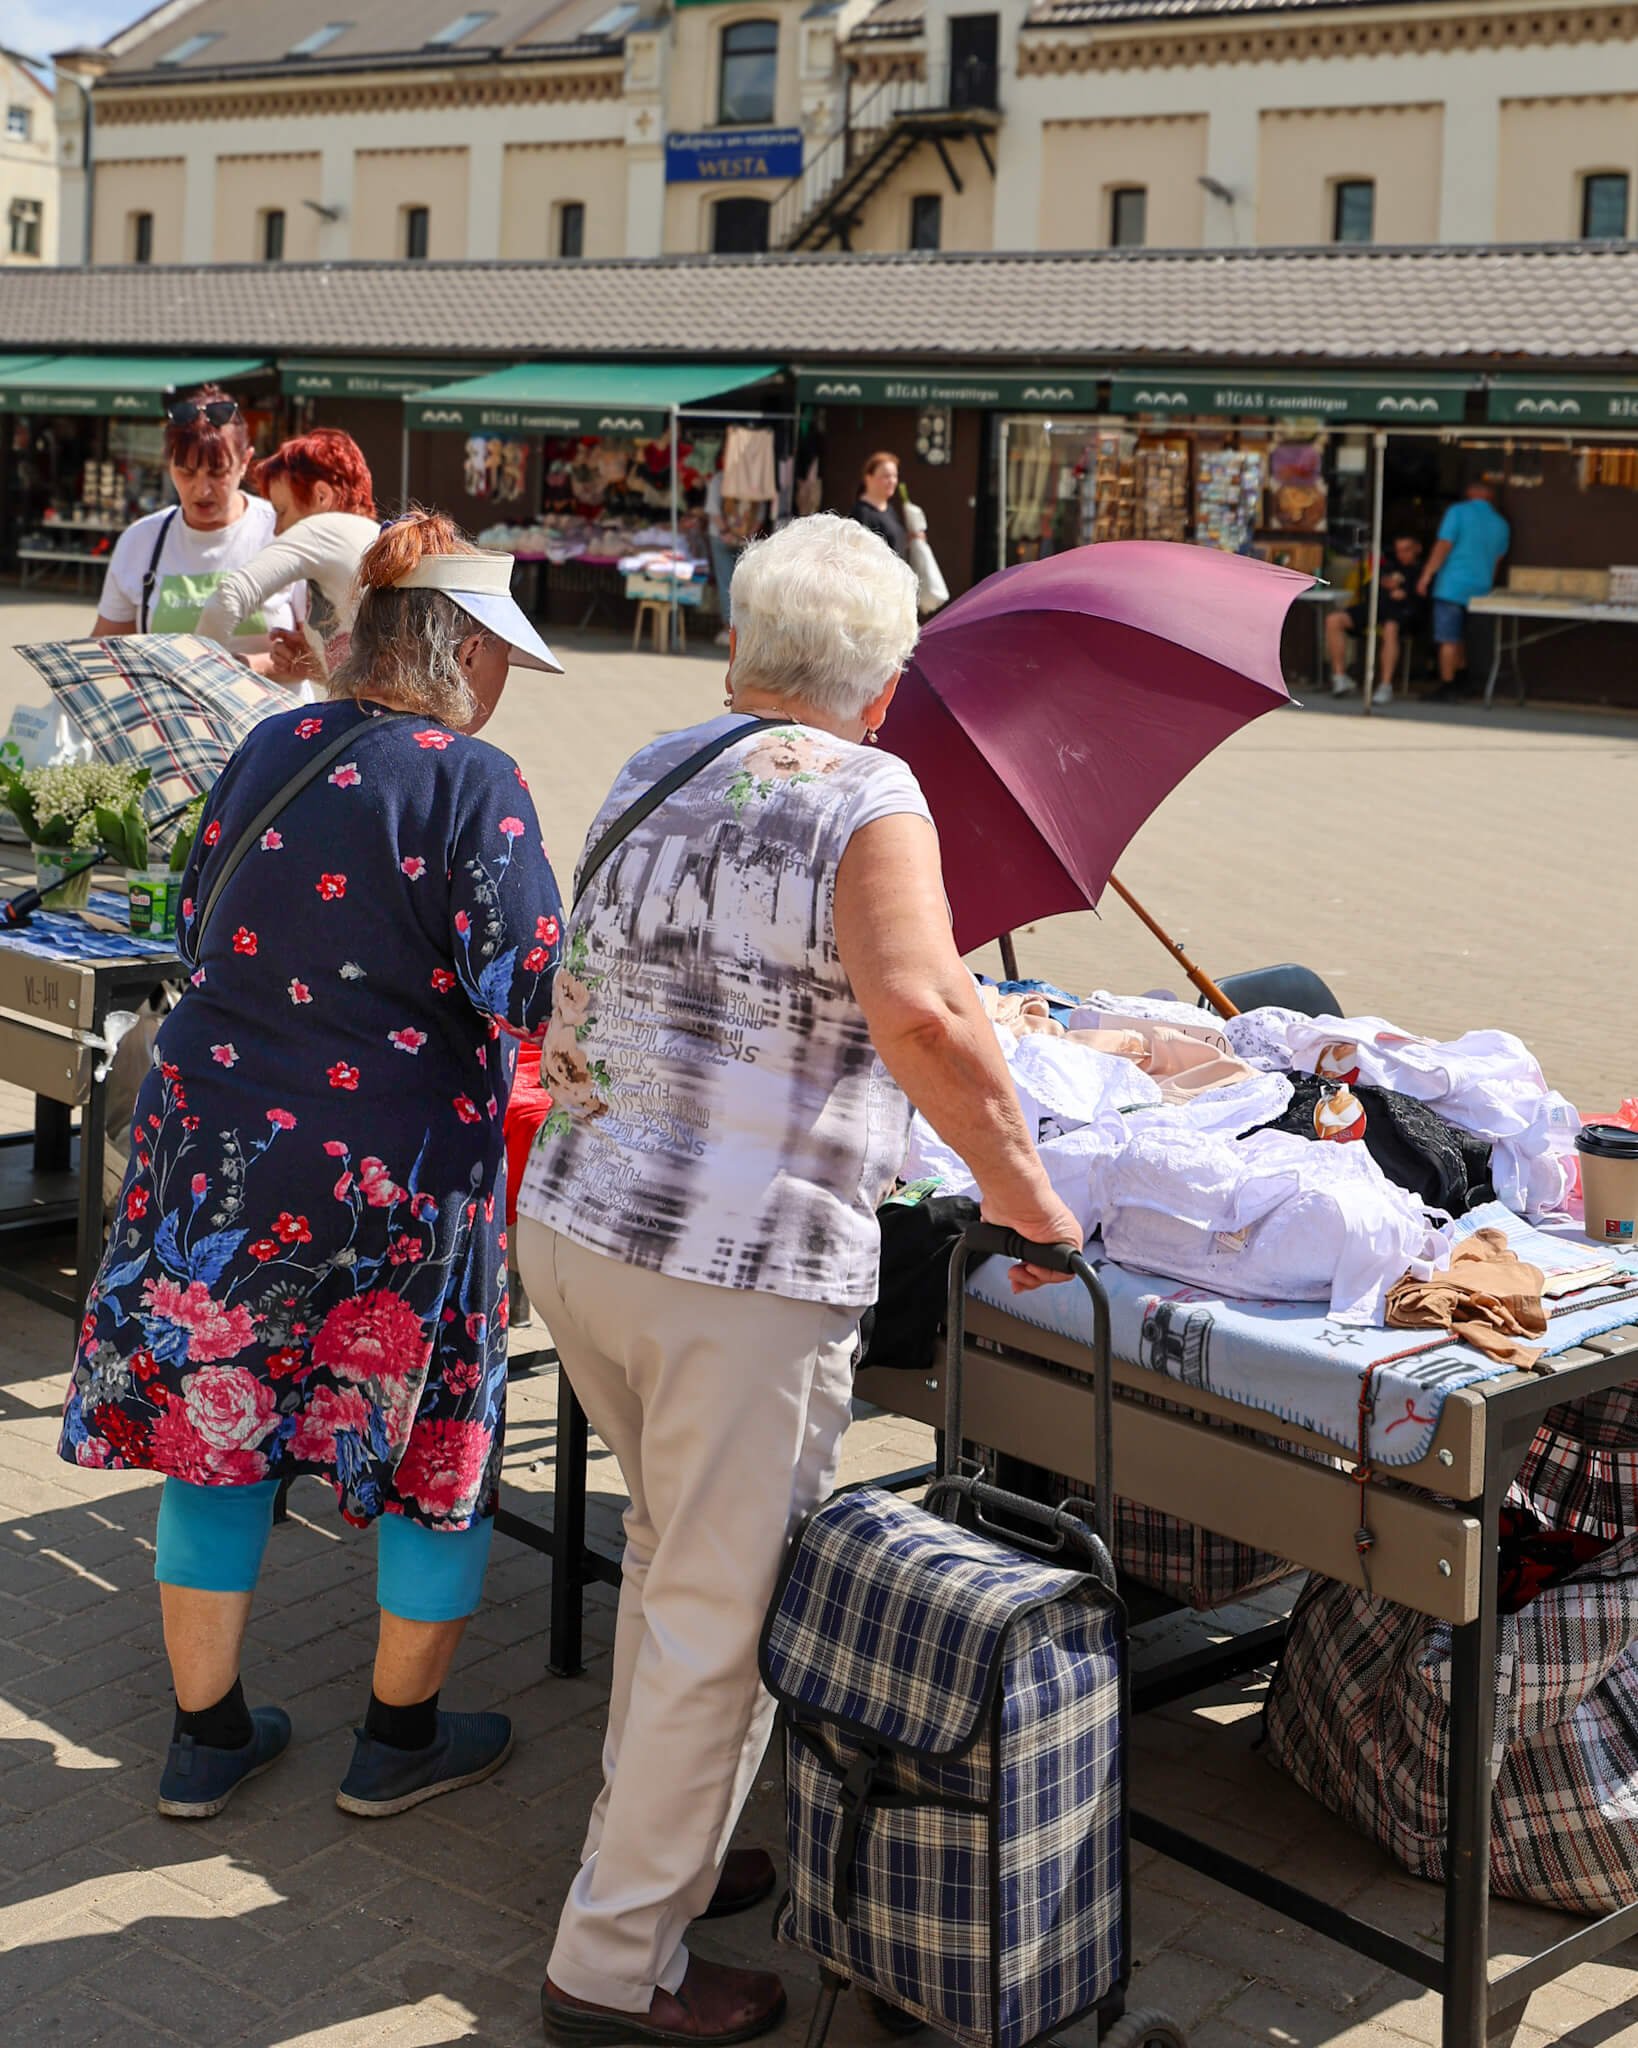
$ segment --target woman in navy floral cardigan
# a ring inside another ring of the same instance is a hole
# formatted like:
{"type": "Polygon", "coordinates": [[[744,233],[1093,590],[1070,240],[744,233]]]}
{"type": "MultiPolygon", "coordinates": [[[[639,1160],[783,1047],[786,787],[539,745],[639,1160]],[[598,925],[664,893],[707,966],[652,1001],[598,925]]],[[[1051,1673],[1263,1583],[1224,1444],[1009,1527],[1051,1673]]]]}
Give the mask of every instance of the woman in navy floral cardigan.
{"type": "Polygon", "coordinates": [[[130,1170],[80,1335],[60,1451],[81,1466],[163,1472],[155,1566],[178,1705],[159,1809],[180,1818],[205,1818],[289,1742],[290,1720],[276,1707],[247,1708],[239,1681],[240,1650],[279,1481],[310,1473],[332,1483],[348,1521],[378,1524],[381,1632],[370,1708],[337,1802],[360,1814],[393,1813],[497,1769],[511,1745],[504,1716],[440,1713],[436,1694],[482,1588],[503,1443],[508,1299],[502,1125],[519,1036],[536,1035],[548,1016],[561,909],[528,788],[511,758],[473,737],[495,709],[512,663],[558,667],[506,593],[510,558],[478,555],[443,518],[418,515],[386,530],[360,566],[361,606],[336,701],[268,719],[238,750],[213,791],[185,883],[180,947],[192,984],[163,1030],[136,1109],[130,1170]],[[272,817],[263,810],[303,766],[346,734],[341,750],[272,817]],[[250,838],[200,933],[203,910],[246,833],[250,838]]]}

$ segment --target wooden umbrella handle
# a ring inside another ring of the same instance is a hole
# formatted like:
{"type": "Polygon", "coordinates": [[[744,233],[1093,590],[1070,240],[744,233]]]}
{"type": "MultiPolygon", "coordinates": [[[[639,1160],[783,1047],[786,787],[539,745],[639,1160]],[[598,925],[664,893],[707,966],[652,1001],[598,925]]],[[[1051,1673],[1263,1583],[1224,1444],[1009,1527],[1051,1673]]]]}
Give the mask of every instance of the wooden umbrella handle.
{"type": "Polygon", "coordinates": [[[1115,875],[1109,877],[1109,886],[1164,946],[1195,987],[1225,1019],[1240,1014],[1239,1009],[1210,977],[1189,958],[1181,944],[1175,941],[1119,881],[1115,875]]]}

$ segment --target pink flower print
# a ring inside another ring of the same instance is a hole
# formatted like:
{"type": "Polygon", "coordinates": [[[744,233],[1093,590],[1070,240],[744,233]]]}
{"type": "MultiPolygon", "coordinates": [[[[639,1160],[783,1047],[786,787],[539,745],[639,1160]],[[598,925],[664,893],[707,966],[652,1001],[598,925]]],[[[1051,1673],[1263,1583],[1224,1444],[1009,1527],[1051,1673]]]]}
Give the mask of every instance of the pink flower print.
{"type": "Polygon", "coordinates": [[[526,971],[537,974],[544,971],[550,963],[551,954],[548,948],[538,944],[525,955],[523,965],[526,971]]]}
{"type": "Polygon", "coordinates": [[[183,1116],[182,1121],[184,1131],[190,1134],[196,1133],[200,1127],[200,1119],[196,1116],[183,1116]]]}
{"type": "Polygon", "coordinates": [[[457,912],[454,919],[454,926],[457,933],[464,937],[469,934],[471,926],[470,916],[465,910],[457,912]]]}
{"type": "Polygon", "coordinates": [[[416,733],[414,737],[417,744],[424,750],[446,751],[454,742],[454,736],[449,733],[433,729],[428,729],[416,733]]]}
{"type": "Polygon", "coordinates": [[[190,985],[196,988],[202,986],[206,979],[205,969],[199,968],[190,977],[190,985]]]}
{"type": "Polygon", "coordinates": [[[216,845],[220,839],[221,829],[220,822],[213,819],[205,829],[203,835],[203,843],[208,847],[216,845]]]}
{"type": "Polygon", "coordinates": [[[353,1174],[349,1170],[342,1173],[335,1184],[333,1190],[333,1198],[339,1202],[345,1202],[348,1198],[353,1185],[353,1174]]]}
{"type": "Polygon", "coordinates": [[[483,1206],[484,1221],[487,1225],[494,1221],[495,1203],[493,1195],[484,1197],[483,1206]]]}
{"type": "Polygon", "coordinates": [[[420,856],[410,856],[402,859],[400,865],[402,872],[411,880],[420,880],[426,874],[426,860],[420,856]]]}
{"type": "Polygon", "coordinates": [[[433,969],[430,979],[430,985],[437,993],[447,993],[456,986],[457,977],[452,971],[442,968],[433,969]]]}
{"type": "Polygon", "coordinates": [[[143,1299],[152,1314],[190,1330],[189,1360],[200,1364],[233,1358],[253,1340],[253,1326],[249,1310],[241,1305],[228,1309],[214,1301],[203,1281],[190,1281],[185,1288],[164,1277],[144,1284],[143,1299]]]}
{"type": "Polygon", "coordinates": [[[362,778],[354,762],[347,762],[330,773],[328,780],[331,785],[344,789],[360,786],[362,778]]]}
{"type": "Polygon", "coordinates": [[[325,873],[315,885],[316,892],[326,901],[334,901],[344,898],[346,891],[346,875],[325,873]]]}
{"type": "Polygon", "coordinates": [[[487,1047],[481,1044],[474,1049],[477,1060],[481,1067],[487,1068],[487,1047]]]}
{"type": "Polygon", "coordinates": [[[453,1098],[453,1107],[460,1121],[467,1124],[473,1124],[480,1121],[480,1113],[475,1103],[466,1094],[453,1098]]]}
{"type": "Polygon", "coordinates": [[[312,1231],[305,1216],[292,1214],[286,1211],[280,1213],[273,1226],[273,1235],[285,1246],[312,1242],[312,1231]]]}
{"type": "Polygon", "coordinates": [[[330,1085],[334,1089],[356,1092],[359,1083],[360,1071],[357,1067],[343,1061],[338,1061],[326,1069],[330,1085]]]}
{"type": "Polygon", "coordinates": [[[278,1129],[287,1131],[296,1128],[297,1118],[286,1109],[276,1108],[266,1111],[266,1119],[268,1123],[278,1129]]]}
{"type": "Polygon", "coordinates": [[[309,717],[301,720],[294,728],[295,737],[306,741],[317,736],[323,731],[322,721],[316,718],[309,717]]]}
{"type": "Polygon", "coordinates": [[[213,1060],[224,1067],[231,1068],[236,1065],[239,1057],[232,1042],[221,1044],[214,1044],[211,1049],[213,1060]]]}
{"type": "Polygon", "coordinates": [[[404,1028],[390,1031],[387,1035],[390,1043],[400,1050],[413,1055],[418,1054],[420,1050],[428,1041],[428,1034],[413,1027],[404,1028]]]}
{"type": "Polygon", "coordinates": [[[521,768],[514,764],[514,772],[520,787],[527,791],[529,786],[521,768]]]}
{"type": "Polygon", "coordinates": [[[126,1208],[127,1217],[134,1220],[142,1218],[148,1209],[150,1197],[149,1191],[140,1187],[132,1187],[127,1195],[126,1208]]]}
{"type": "Polygon", "coordinates": [[[560,935],[560,927],[558,919],[554,916],[542,916],[537,919],[535,937],[543,944],[550,947],[557,945],[560,935]]]}
{"type": "Polygon", "coordinates": [[[390,1207],[406,1198],[406,1190],[394,1182],[384,1162],[372,1156],[362,1160],[359,1169],[360,1185],[370,1206],[381,1208],[390,1207]]]}
{"type": "Polygon", "coordinates": [[[369,1411],[364,1397],[357,1387],[337,1388],[321,1385],[311,1390],[289,1445],[290,1454],[297,1459],[328,1463],[336,1457],[336,1435],[342,1431],[351,1431],[363,1437],[368,1435],[369,1411]]]}
{"type": "Polygon", "coordinates": [[[284,843],[282,836],[276,829],[270,828],[262,834],[259,844],[262,850],[267,851],[282,850],[284,843]]]}
{"type": "Polygon", "coordinates": [[[491,1121],[499,1115],[496,1097],[492,1095],[486,1099],[486,1112],[491,1121]]]}
{"type": "Polygon", "coordinates": [[[481,1346],[486,1340],[488,1324],[488,1317],[481,1313],[469,1313],[465,1322],[466,1333],[469,1340],[481,1346]]]}
{"type": "Polygon", "coordinates": [[[397,1265],[419,1262],[423,1255],[423,1248],[420,1243],[404,1234],[400,1233],[392,1242],[388,1255],[390,1263],[397,1265]]]}
{"type": "Polygon", "coordinates": [[[264,1237],[255,1241],[247,1248],[250,1255],[263,1264],[278,1256],[280,1247],[273,1238],[264,1237]]]}
{"type": "Polygon", "coordinates": [[[303,1349],[291,1346],[269,1352],[266,1363],[269,1373],[275,1379],[303,1376],[308,1367],[303,1349]]]}
{"type": "Polygon", "coordinates": [[[197,1172],[192,1178],[191,1185],[191,1192],[195,1199],[202,1199],[207,1191],[208,1185],[207,1175],[197,1172]]]}
{"type": "Polygon", "coordinates": [[[235,932],[232,944],[236,954],[255,956],[258,950],[258,934],[241,925],[235,932]]]}
{"type": "Polygon", "coordinates": [[[182,1383],[186,1415],[203,1441],[213,1449],[226,1451],[251,1448],[265,1437],[278,1418],[274,1391],[256,1373],[243,1366],[214,1365],[186,1377],[182,1383]]]}
{"type": "Polygon", "coordinates": [[[416,1503],[428,1514],[444,1520],[468,1521],[475,1507],[491,1445],[491,1433],[480,1423],[450,1420],[422,1422],[412,1431],[406,1450],[394,1473],[394,1486],[401,1496],[416,1503]]]}
{"type": "Polygon", "coordinates": [[[430,1341],[413,1309],[390,1289],[378,1289],[335,1304],[312,1343],[313,1364],[346,1381],[405,1381],[424,1371],[430,1352],[430,1341]]]}
{"type": "Polygon", "coordinates": [[[310,988],[297,977],[288,984],[288,993],[291,1003],[298,1006],[311,1003],[312,999],[310,988]]]}
{"type": "Polygon", "coordinates": [[[328,1156],[340,1158],[346,1158],[349,1154],[349,1149],[341,1140],[324,1141],[323,1149],[328,1156]]]}
{"type": "Polygon", "coordinates": [[[245,1485],[258,1483],[266,1476],[267,1460],[260,1451],[249,1449],[218,1450],[208,1445],[190,1419],[184,1403],[174,1403],[164,1408],[154,1425],[148,1444],[154,1469],[194,1484],[220,1483],[245,1485]]]}
{"type": "Polygon", "coordinates": [[[507,816],[499,821],[499,831],[510,840],[514,840],[523,834],[526,829],[522,821],[514,816],[507,816]]]}
{"type": "Polygon", "coordinates": [[[482,1378],[482,1365],[475,1359],[466,1361],[453,1360],[445,1367],[443,1375],[444,1386],[450,1393],[460,1396],[476,1390],[482,1378]]]}

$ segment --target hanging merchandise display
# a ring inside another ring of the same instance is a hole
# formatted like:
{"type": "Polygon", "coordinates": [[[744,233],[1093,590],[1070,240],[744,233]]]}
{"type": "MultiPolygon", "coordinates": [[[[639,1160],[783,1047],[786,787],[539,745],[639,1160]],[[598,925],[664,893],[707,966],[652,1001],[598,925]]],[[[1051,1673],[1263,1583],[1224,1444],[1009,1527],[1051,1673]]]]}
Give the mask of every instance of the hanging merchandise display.
{"type": "Polygon", "coordinates": [[[946,466],[950,462],[953,432],[953,418],[949,407],[930,407],[922,410],[916,418],[915,445],[917,456],[930,466],[946,466]]]}
{"type": "Polygon", "coordinates": [[[739,426],[729,426],[725,438],[722,463],[724,496],[743,500],[770,502],[778,500],[779,491],[775,462],[775,437],[770,429],[739,426]]]}
{"type": "Polygon", "coordinates": [[[1136,465],[1136,538],[1182,542],[1189,538],[1189,450],[1186,442],[1165,442],[1139,448],[1136,465]]]}
{"type": "Polygon", "coordinates": [[[1240,553],[1247,549],[1257,528],[1264,484],[1264,455],[1261,449],[1223,449],[1202,449],[1197,465],[1194,539],[1198,543],[1240,553]]]}

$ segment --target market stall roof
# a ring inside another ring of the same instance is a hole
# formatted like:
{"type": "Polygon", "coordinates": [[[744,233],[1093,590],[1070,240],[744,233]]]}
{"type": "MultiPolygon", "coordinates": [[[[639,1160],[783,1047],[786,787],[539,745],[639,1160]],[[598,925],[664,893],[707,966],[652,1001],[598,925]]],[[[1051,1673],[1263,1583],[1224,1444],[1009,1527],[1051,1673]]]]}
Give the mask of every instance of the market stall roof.
{"type": "Polygon", "coordinates": [[[0,363],[0,408],[18,412],[72,413],[157,418],[164,414],[166,394],[214,382],[226,382],[267,368],[267,357],[152,357],[75,354],[32,359],[13,371],[0,363]]]}
{"type": "Polygon", "coordinates": [[[492,374],[463,380],[406,399],[406,423],[412,428],[654,437],[668,431],[670,411],[780,375],[781,365],[763,362],[667,364],[568,361],[523,363],[492,374]]]}
{"type": "Polygon", "coordinates": [[[53,351],[103,348],[492,362],[536,355],[547,335],[555,356],[604,361],[611,351],[673,365],[706,356],[739,361],[749,351],[786,361],[941,364],[960,370],[1126,362],[1389,367],[1398,363],[1518,372],[1545,367],[1569,374],[1638,370],[1638,241],[1521,246],[1412,248],[1342,245],[1301,249],[759,256],[598,260],[78,267],[0,271],[0,349],[53,351]]]}
{"type": "Polygon", "coordinates": [[[916,367],[901,370],[863,372],[845,365],[798,368],[796,379],[798,400],[812,405],[903,406],[959,406],[1012,409],[1023,412],[1084,411],[1097,409],[1101,379],[1097,375],[1077,376],[1051,371],[979,371],[966,374],[948,369],[916,367]]]}
{"type": "Polygon", "coordinates": [[[1290,376],[1265,376],[1227,368],[1201,373],[1191,368],[1180,374],[1150,369],[1119,369],[1111,378],[1111,409],[1120,414],[1244,416],[1378,424],[1385,426],[1461,423],[1476,379],[1471,376],[1408,373],[1385,377],[1324,371],[1290,376]]]}
{"type": "Polygon", "coordinates": [[[282,358],[279,365],[281,390],[288,395],[391,399],[416,394],[477,373],[479,366],[466,366],[450,361],[432,363],[350,357],[282,358]]]}
{"type": "Polygon", "coordinates": [[[1491,422],[1564,428],[1638,428],[1638,380],[1600,382],[1552,377],[1550,373],[1542,377],[1497,377],[1491,380],[1487,396],[1487,417],[1491,422]]]}

